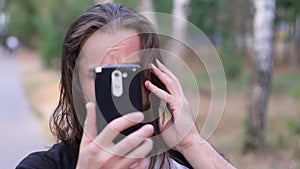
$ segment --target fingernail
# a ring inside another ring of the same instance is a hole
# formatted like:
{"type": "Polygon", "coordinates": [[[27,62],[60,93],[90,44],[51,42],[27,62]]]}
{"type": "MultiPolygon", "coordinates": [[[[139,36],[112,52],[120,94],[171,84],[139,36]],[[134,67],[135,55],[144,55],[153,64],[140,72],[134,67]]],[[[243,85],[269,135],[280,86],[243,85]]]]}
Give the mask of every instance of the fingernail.
{"type": "Polygon", "coordinates": [[[148,79],[145,83],[145,87],[146,86],[148,90],[151,90],[151,86],[152,84],[148,79]]]}
{"type": "Polygon", "coordinates": [[[140,122],[144,119],[144,115],[140,112],[134,112],[134,115],[130,116],[128,119],[131,121],[136,122],[140,122]]]}
{"type": "Polygon", "coordinates": [[[86,109],[88,109],[92,107],[94,107],[95,104],[91,102],[87,102],[89,103],[86,103],[86,109]]]}
{"type": "Polygon", "coordinates": [[[153,133],[154,129],[154,128],[151,124],[148,124],[144,125],[144,128],[147,133],[153,133]]]}
{"type": "Polygon", "coordinates": [[[161,64],[161,63],[157,58],[156,60],[157,64],[161,64]]]}
{"type": "Polygon", "coordinates": [[[156,68],[156,67],[152,62],[151,64],[151,68],[156,68]]]}

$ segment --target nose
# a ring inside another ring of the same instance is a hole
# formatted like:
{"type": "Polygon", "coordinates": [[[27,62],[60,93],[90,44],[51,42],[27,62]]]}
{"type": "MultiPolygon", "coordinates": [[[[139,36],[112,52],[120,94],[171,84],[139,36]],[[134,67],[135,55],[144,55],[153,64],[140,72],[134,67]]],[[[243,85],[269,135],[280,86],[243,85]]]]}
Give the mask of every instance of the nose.
{"type": "Polygon", "coordinates": [[[107,65],[120,64],[121,62],[120,56],[107,54],[107,55],[104,56],[100,62],[100,65],[107,65]]]}

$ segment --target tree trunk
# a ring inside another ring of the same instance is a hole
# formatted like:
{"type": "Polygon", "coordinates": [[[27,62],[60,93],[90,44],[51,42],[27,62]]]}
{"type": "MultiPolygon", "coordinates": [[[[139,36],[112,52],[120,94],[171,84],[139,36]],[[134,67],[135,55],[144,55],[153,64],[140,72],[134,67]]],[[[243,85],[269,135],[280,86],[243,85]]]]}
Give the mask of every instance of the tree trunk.
{"type": "Polygon", "coordinates": [[[183,70],[182,66],[179,64],[181,59],[184,59],[184,56],[183,56],[185,48],[186,29],[186,25],[188,8],[190,0],[173,0],[173,6],[172,13],[173,17],[172,26],[172,38],[169,44],[168,45],[168,50],[176,57],[175,59],[169,58],[166,59],[166,64],[174,66],[179,72],[183,70]]]}
{"type": "Polygon", "coordinates": [[[139,6],[139,12],[143,13],[145,12],[149,12],[144,14],[144,15],[153,25],[157,26],[157,22],[155,13],[152,11],[154,11],[153,8],[154,10],[153,5],[153,1],[151,0],[141,0],[139,6]]]}
{"type": "Polygon", "coordinates": [[[250,102],[247,123],[247,128],[246,139],[244,149],[246,153],[250,150],[256,150],[264,147],[263,131],[265,127],[267,106],[269,95],[270,90],[272,73],[273,65],[273,53],[274,33],[273,26],[275,11],[275,0],[254,0],[254,6],[256,10],[254,17],[253,27],[254,31],[254,39],[253,43],[254,50],[253,63],[254,65],[253,78],[251,82],[250,97],[250,102]]]}
{"type": "Polygon", "coordinates": [[[172,45],[172,51],[176,56],[180,56],[180,55],[182,52],[182,42],[184,42],[186,37],[185,38],[186,32],[186,22],[182,21],[185,20],[187,20],[187,14],[188,10],[189,0],[174,0],[173,3],[173,8],[172,13],[175,19],[173,19],[172,32],[172,36],[178,38],[177,42],[174,38],[172,45]],[[178,16],[178,20],[177,18],[178,16]]]}

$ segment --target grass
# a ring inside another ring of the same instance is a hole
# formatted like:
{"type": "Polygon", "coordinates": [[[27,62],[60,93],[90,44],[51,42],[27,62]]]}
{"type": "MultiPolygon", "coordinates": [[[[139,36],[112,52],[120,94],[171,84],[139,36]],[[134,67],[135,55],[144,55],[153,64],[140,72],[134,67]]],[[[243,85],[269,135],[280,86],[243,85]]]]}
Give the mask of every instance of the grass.
{"type": "Polygon", "coordinates": [[[265,132],[265,137],[266,143],[268,143],[269,148],[274,149],[287,149],[291,148],[291,145],[294,145],[295,137],[296,137],[291,131],[289,128],[288,122],[291,120],[287,117],[283,115],[277,115],[279,116],[271,117],[269,118],[267,126],[265,132]],[[276,131],[273,130],[276,129],[276,131]]]}
{"type": "MultiPolygon", "coordinates": [[[[297,72],[283,72],[275,71],[273,74],[272,84],[271,89],[271,94],[279,95],[281,94],[285,94],[290,95],[296,99],[300,100],[300,74],[297,72]]],[[[237,93],[248,94],[249,90],[251,75],[251,71],[249,70],[243,70],[237,78],[229,80],[227,78],[226,82],[227,88],[227,92],[228,94],[237,93]]],[[[199,71],[194,73],[198,87],[200,92],[209,93],[210,93],[211,89],[211,83],[208,75],[207,72],[203,71],[199,71]]],[[[194,85],[194,81],[189,78],[191,77],[186,76],[186,78],[182,80],[184,81],[182,84],[184,88],[189,88],[189,87],[194,85]]],[[[220,83],[215,86],[219,86],[217,85],[222,84],[224,83],[220,83]]]]}
{"type": "Polygon", "coordinates": [[[276,93],[283,93],[281,92],[287,93],[291,95],[297,99],[300,99],[300,74],[296,72],[278,72],[274,75],[273,82],[273,92],[276,93]]]}

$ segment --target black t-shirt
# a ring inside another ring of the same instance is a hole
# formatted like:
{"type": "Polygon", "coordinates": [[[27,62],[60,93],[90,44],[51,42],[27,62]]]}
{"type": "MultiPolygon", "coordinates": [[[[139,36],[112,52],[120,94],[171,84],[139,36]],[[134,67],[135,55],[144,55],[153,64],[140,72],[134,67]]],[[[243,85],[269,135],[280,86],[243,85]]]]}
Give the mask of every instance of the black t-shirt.
{"type": "MultiPolygon", "coordinates": [[[[79,144],[71,146],[72,145],[68,144],[62,142],[57,144],[56,144],[51,148],[47,151],[36,152],[31,154],[30,154],[21,161],[16,168],[17,169],[75,169],[77,163],[79,151],[79,144]]],[[[192,168],[192,167],[184,157],[183,155],[182,155],[178,152],[173,150],[169,150],[168,152],[171,158],[188,168],[192,168]]]]}
{"type": "Polygon", "coordinates": [[[78,159],[79,146],[71,146],[61,142],[62,143],[54,144],[52,148],[47,151],[37,152],[30,154],[20,162],[16,168],[17,169],[72,169],[76,168],[77,159],[78,159]]]}

